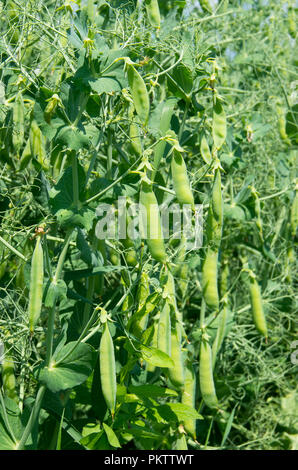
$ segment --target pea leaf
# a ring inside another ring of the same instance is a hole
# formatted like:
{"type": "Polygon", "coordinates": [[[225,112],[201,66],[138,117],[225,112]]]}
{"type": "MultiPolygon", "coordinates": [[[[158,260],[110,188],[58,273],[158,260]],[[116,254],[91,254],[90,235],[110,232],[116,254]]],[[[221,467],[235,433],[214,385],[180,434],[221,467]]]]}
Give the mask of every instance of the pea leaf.
{"type": "Polygon", "coordinates": [[[76,342],[70,342],[60,350],[55,359],[55,362],[49,367],[44,367],[39,374],[39,378],[53,393],[63,390],[69,389],[79,385],[85,381],[91,374],[95,359],[94,354],[94,350],[90,345],[83,343],[77,345],[75,349],[71,352],[76,342]],[[62,357],[66,356],[64,360],[59,364],[55,365],[62,357]]]}
{"type": "Polygon", "coordinates": [[[155,407],[159,415],[168,422],[177,422],[184,421],[190,419],[203,419],[203,417],[193,408],[189,406],[185,405],[181,403],[169,403],[155,407]]]}
{"type": "Polygon", "coordinates": [[[141,354],[142,358],[148,363],[157,367],[170,368],[175,366],[173,360],[165,353],[156,348],[148,347],[144,345],[140,345],[141,354]]]}
{"type": "Polygon", "coordinates": [[[56,301],[60,298],[62,299],[67,297],[67,287],[65,283],[62,279],[58,279],[57,281],[53,282],[51,282],[48,288],[45,300],[45,307],[49,307],[49,308],[53,307],[56,301]]]}
{"type": "Polygon", "coordinates": [[[182,63],[179,63],[173,70],[170,77],[168,78],[169,82],[168,83],[169,89],[175,96],[183,99],[188,101],[193,87],[193,79],[191,69],[182,63]]]}
{"type": "Polygon", "coordinates": [[[107,424],[103,422],[102,424],[108,440],[111,446],[116,448],[121,446],[117,437],[115,433],[112,428],[107,425],[107,424]]]}

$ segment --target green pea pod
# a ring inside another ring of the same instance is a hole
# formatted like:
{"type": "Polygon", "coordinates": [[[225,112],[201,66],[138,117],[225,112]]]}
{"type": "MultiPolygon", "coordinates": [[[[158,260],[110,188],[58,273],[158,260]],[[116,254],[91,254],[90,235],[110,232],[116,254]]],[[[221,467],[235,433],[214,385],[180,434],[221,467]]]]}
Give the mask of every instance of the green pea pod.
{"type": "Polygon", "coordinates": [[[221,148],[224,143],[226,139],[226,134],[227,130],[226,125],[226,115],[223,107],[221,103],[218,98],[216,98],[213,109],[212,135],[213,139],[214,146],[217,150],[221,149],[221,148]]]}
{"type": "Polygon", "coordinates": [[[171,357],[175,365],[173,368],[167,368],[167,374],[173,386],[179,389],[184,389],[184,379],[185,381],[184,373],[184,369],[183,356],[181,344],[181,328],[179,323],[175,321],[171,328],[171,357]]]}
{"type": "Polygon", "coordinates": [[[116,376],[116,366],[115,359],[114,346],[107,322],[105,322],[103,327],[103,331],[100,343],[99,353],[100,369],[101,382],[102,392],[107,406],[111,412],[112,416],[114,416],[116,403],[116,391],[117,387],[116,376]]]}
{"type": "MultiPolygon", "coordinates": [[[[167,132],[170,128],[171,119],[173,115],[174,108],[177,102],[177,98],[171,97],[164,102],[160,118],[159,125],[159,131],[161,136],[165,136],[167,132]]],[[[154,151],[154,155],[153,164],[154,168],[152,174],[152,180],[154,180],[166,147],[166,141],[159,141],[155,147],[154,151]]]]}
{"type": "Polygon", "coordinates": [[[19,165],[19,167],[21,171],[25,169],[27,167],[30,162],[32,158],[32,154],[30,142],[30,138],[29,137],[24,148],[22,154],[19,165]]]}
{"type": "Polygon", "coordinates": [[[46,152],[44,146],[44,141],[42,133],[40,129],[35,121],[32,121],[29,137],[30,139],[31,152],[33,157],[36,158],[38,162],[43,168],[47,169],[46,161],[46,152]]]}
{"type": "MultiPolygon", "coordinates": [[[[184,389],[182,393],[182,396],[181,400],[182,404],[186,405],[190,407],[195,408],[196,386],[196,377],[194,369],[192,363],[188,359],[185,368],[185,374],[184,389]]],[[[192,438],[196,439],[196,420],[192,419],[188,419],[184,421],[184,427],[187,432],[192,436],[192,438]]]]}
{"type": "Polygon", "coordinates": [[[208,341],[203,338],[201,339],[200,353],[199,376],[200,388],[202,397],[205,404],[210,408],[218,408],[218,402],[215,389],[213,377],[212,357],[212,353],[210,345],[208,341]]]}
{"type": "Polygon", "coordinates": [[[220,229],[221,229],[223,221],[223,202],[221,186],[221,173],[219,168],[218,167],[215,171],[215,176],[212,191],[212,213],[216,220],[220,225],[220,229]]]}
{"type": "Polygon", "coordinates": [[[206,138],[205,135],[203,135],[201,140],[200,147],[200,152],[203,159],[206,164],[210,165],[212,160],[212,157],[208,143],[206,138]]]}
{"type": "Polygon", "coordinates": [[[13,400],[17,403],[18,403],[18,396],[16,390],[16,383],[14,371],[14,362],[12,357],[6,354],[5,353],[2,363],[2,379],[4,392],[5,396],[13,400]]]}
{"type": "Polygon", "coordinates": [[[43,264],[43,251],[41,241],[41,237],[37,235],[35,248],[33,253],[31,265],[30,284],[28,311],[29,324],[31,335],[40,317],[42,304],[43,290],[44,269],[43,264]]]}
{"type": "Polygon", "coordinates": [[[157,346],[159,350],[160,350],[171,356],[171,322],[170,313],[171,309],[169,303],[166,301],[160,313],[158,325],[157,346]]]}
{"type": "Polygon", "coordinates": [[[228,290],[229,274],[229,264],[226,259],[222,263],[221,277],[220,282],[220,289],[221,297],[222,297],[226,294],[228,290]]]}
{"type": "Polygon", "coordinates": [[[254,274],[250,271],[250,283],[249,287],[251,302],[253,318],[256,328],[266,339],[268,337],[268,333],[265,315],[264,313],[261,294],[260,287],[256,279],[254,274]]]}
{"type": "Polygon", "coordinates": [[[16,97],[13,107],[13,131],[12,138],[14,148],[18,154],[23,144],[24,138],[24,106],[23,97],[21,92],[19,92],[16,97]]]}
{"type": "Polygon", "coordinates": [[[131,142],[131,146],[135,154],[138,156],[142,155],[142,150],[143,152],[142,145],[140,135],[140,130],[139,125],[136,119],[137,118],[133,118],[130,125],[129,130],[129,135],[131,142]]]}
{"type": "Polygon", "coordinates": [[[221,310],[220,316],[221,316],[215,339],[212,346],[212,364],[214,370],[217,355],[222,345],[227,329],[227,323],[229,315],[229,310],[227,304],[225,304],[222,311],[221,310]]]}
{"type": "Polygon", "coordinates": [[[141,212],[142,236],[147,239],[148,248],[152,257],[156,260],[164,264],[167,258],[162,231],[160,215],[157,201],[151,185],[144,181],[141,184],[140,197],[139,201],[141,206],[140,209],[141,212]]]}
{"type": "Polygon", "coordinates": [[[295,189],[295,193],[293,201],[291,207],[290,220],[290,224],[292,238],[293,237],[297,236],[296,235],[298,224],[298,184],[297,182],[295,189]]]}
{"type": "Polygon", "coordinates": [[[178,200],[181,205],[185,204],[189,204],[194,211],[194,198],[191,189],[188,176],[186,167],[185,162],[180,152],[175,149],[173,149],[171,164],[171,169],[174,189],[176,196],[178,200]]]}
{"type": "Polygon", "coordinates": [[[203,262],[202,271],[202,285],[203,295],[207,306],[214,310],[218,310],[219,306],[219,299],[217,281],[217,271],[218,255],[218,251],[213,249],[209,247],[206,254],[205,258],[203,262]]]}
{"type": "MultiPolygon", "coordinates": [[[[153,348],[157,348],[158,332],[158,325],[155,320],[153,323],[153,335],[152,340],[150,346],[153,348]]],[[[146,366],[147,371],[151,373],[153,373],[154,372],[156,368],[154,365],[147,363],[146,366]]]]}
{"type": "Polygon", "coordinates": [[[149,97],[146,86],[143,79],[139,73],[134,67],[133,65],[128,63],[127,68],[128,80],[135,108],[136,111],[142,123],[145,125],[147,124],[149,116],[150,106],[149,97]]]}
{"type": "Polygon", "coordinates": [[[184,432],[179,432],[178,430],[178,436],[174,444],[173,448],[176,450],[188,450],[188,448],[186,438],[184,432]]]}
{"type": "MultiPolygon", "coordinates": [[[[138,287],[137,293],[138,307],[138,312],[145,306],[146,302],[147,299],[150,293],[149,281],[149,277],[147,272],[143,271],[141,275],[141,278],[140,283],[138,287]]],[[[146,314],[140,319],[139,324],[140,329],[143,330],[146,328],[148,321],[148,314],[146,314]]]]}
{"type": "Polygon", "coordinates": [[[160,28],[160,12],[158,2],[158,0],[145,0],[146,9],[149,22],[153,27],[160,28]]]}

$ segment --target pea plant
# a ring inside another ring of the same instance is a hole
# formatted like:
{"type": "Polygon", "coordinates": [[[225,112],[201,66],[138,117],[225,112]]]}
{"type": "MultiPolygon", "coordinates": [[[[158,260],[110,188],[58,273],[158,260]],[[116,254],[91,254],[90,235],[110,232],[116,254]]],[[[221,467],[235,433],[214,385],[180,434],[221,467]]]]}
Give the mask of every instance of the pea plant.
{"type": "Polygon", "coordinates": [[[293,448],[296,430],[283,417],[295,402],[294,367],[289,361],[287,347],[294,337],[295,245],[297,230],[297,179],[294,171],[297,154],[297,90],[288,98],[286,87],[298,74],[285,65],[294,62],[295,5],[261,6],[253,2],[163,1],[45,0],[1,1],[0,132],[1,191],[0,208],[0,340],[1,385],[0,390],[0,449],[161,450],[265,448],[293,448]],[[275,19],[284,42],[291,45],[287,51],[276,50],[275,19]],[[245,41],[259,33],[264,46],[255,38],[252,59],[245,41]],[[264,432],[269,415],[274,425],[264,432]]]}

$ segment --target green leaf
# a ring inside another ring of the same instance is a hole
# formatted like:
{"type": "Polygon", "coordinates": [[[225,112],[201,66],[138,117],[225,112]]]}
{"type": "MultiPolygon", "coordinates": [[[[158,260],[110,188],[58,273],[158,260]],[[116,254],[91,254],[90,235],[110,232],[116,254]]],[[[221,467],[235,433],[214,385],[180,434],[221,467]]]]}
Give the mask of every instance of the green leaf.
{"type": "Polygon", "coordinates": [[[46,296],[45,301],[45,307],[49,307],[50,308],[54,306],[56,301],[59,299],[65,299],[67,296],[67,287],[63,279],[58,279],[56,282],[52,281],[49,286],[46,296]]]}
{"type": "Polygon", "coordinates": [[[88,147],[89,142],[89,138],[81,131],[75,126],[64,126],[60,128],[56,136],[56,140],[60,143],[65,145],[69,149],[78,151],[82,148],[88,147]]]}
{"type": "Polygon", "coordinates": [[[76,342],[70,342],[60,350],[55,359],[55,362],[48,367],[45,367],[40,371],[39,378],[53,393],[63,390],[69,389],[79,385],[85,381],[91,374],[94,362],[93,354],[94,350],[90,345],[83,343],[77,345],[74,351],[70,352],[73,348],[76,342]],[[70,353],[59,365],[54,365],[68,353],[70,353]]]}
{"type": "Polygon", "coordinates": [[[88,424],[84,426],[82,430],[82,434],[83,438],[88,436],[91,434],[99,433],[102,432],[101,425],[98,423],[88,423],[88,424]]]}
{"type": "MultiPolygon", "coordinates": [[[[21,438],[23,432],[26,424],[29,417],[29,410],[25,409],[22,415],[16,402],[11,399],[6,397],[3,401],[5,408],[5,412],[0,404],[0,450],[15,450],[15,444],[9,431],[6,426],[5,413],[7,418],[8,424],[17,441],[21,438]]],[[[32,439],[30,437],[27,443],[27,447],[32,443],[32,439]]]]}
{"type": "Polygon", "coordinates": [[[113,448],[109,443],[108,439],[105,432],[103,430],[98,433],[93,433],[88,435],[82,439],[81,439],[80,443],[85,447],[88,449],[93,450],[112,450],[113,448]]]}
{"type": "Polygon", "coordinates": [[[184,404],[180,403],[169,403],[155,407],[159,415],[168,422],[175,422],[186,421],[190,419],[203,419],[203,417],[193,408],[184,404]]]}
{"type": "Polygon", "coordinates": [[[116,448],[121,446],[117,437],[115,433],[112,428],[110,428],[107,424],[103,423],[102,424],[108,440],[111,446],[116,448]]]}
{"type": "Polygon", "coordinates": [[[169,82],[168,85],[171,92],[177,97],[188,100],[191,94],[193,86],[193,82],[192,73],[191,69],[183,64],[184,63],[179,63],[174,69],[171,74],[171,77],[168,78],[169,82]]]}
{"type": "Polygon", "coordinates": [[[142,358],[148,363],[157,367],[170,368],[174,367],[174,363],[170,356],[156,348],[148,347],[144,345],[140,345],[141,354],[142,358]]]}
{"type": "Polygon", "coordinates": [[[127,430],[128,433],[136,437],[142,438],[153,439],[160,439],[160,434],[158,433],[156,433],[150,430],[145,427],[138,426],[134,425],[131,425],[127,430]]]}

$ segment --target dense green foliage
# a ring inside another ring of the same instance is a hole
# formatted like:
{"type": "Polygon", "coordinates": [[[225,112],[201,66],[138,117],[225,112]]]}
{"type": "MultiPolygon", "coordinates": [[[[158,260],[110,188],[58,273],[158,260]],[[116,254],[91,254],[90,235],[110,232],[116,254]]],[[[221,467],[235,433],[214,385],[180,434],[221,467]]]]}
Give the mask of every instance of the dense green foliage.
{"type": "Polygon", "coordinates": [[[257,0],[212,2],[173,0],[158,2],[109,0],[1,0],[0,7],[0,339],[4,348],[0,387],[0,449],[298,449],[296,362],[297,262],[297,170],[298,156],[297,6],[294,1],[257,0]],[[118,197],[126,197],[127,206],[140,201],[203,205],[203,247],[188,251],[185,239],[175,240],[170,226],[170,239],[161,239],[158,211],[149,220],[156,230],[153,239],[97,239],[98,205],[105,202],[116,208],[118,197]]]}

